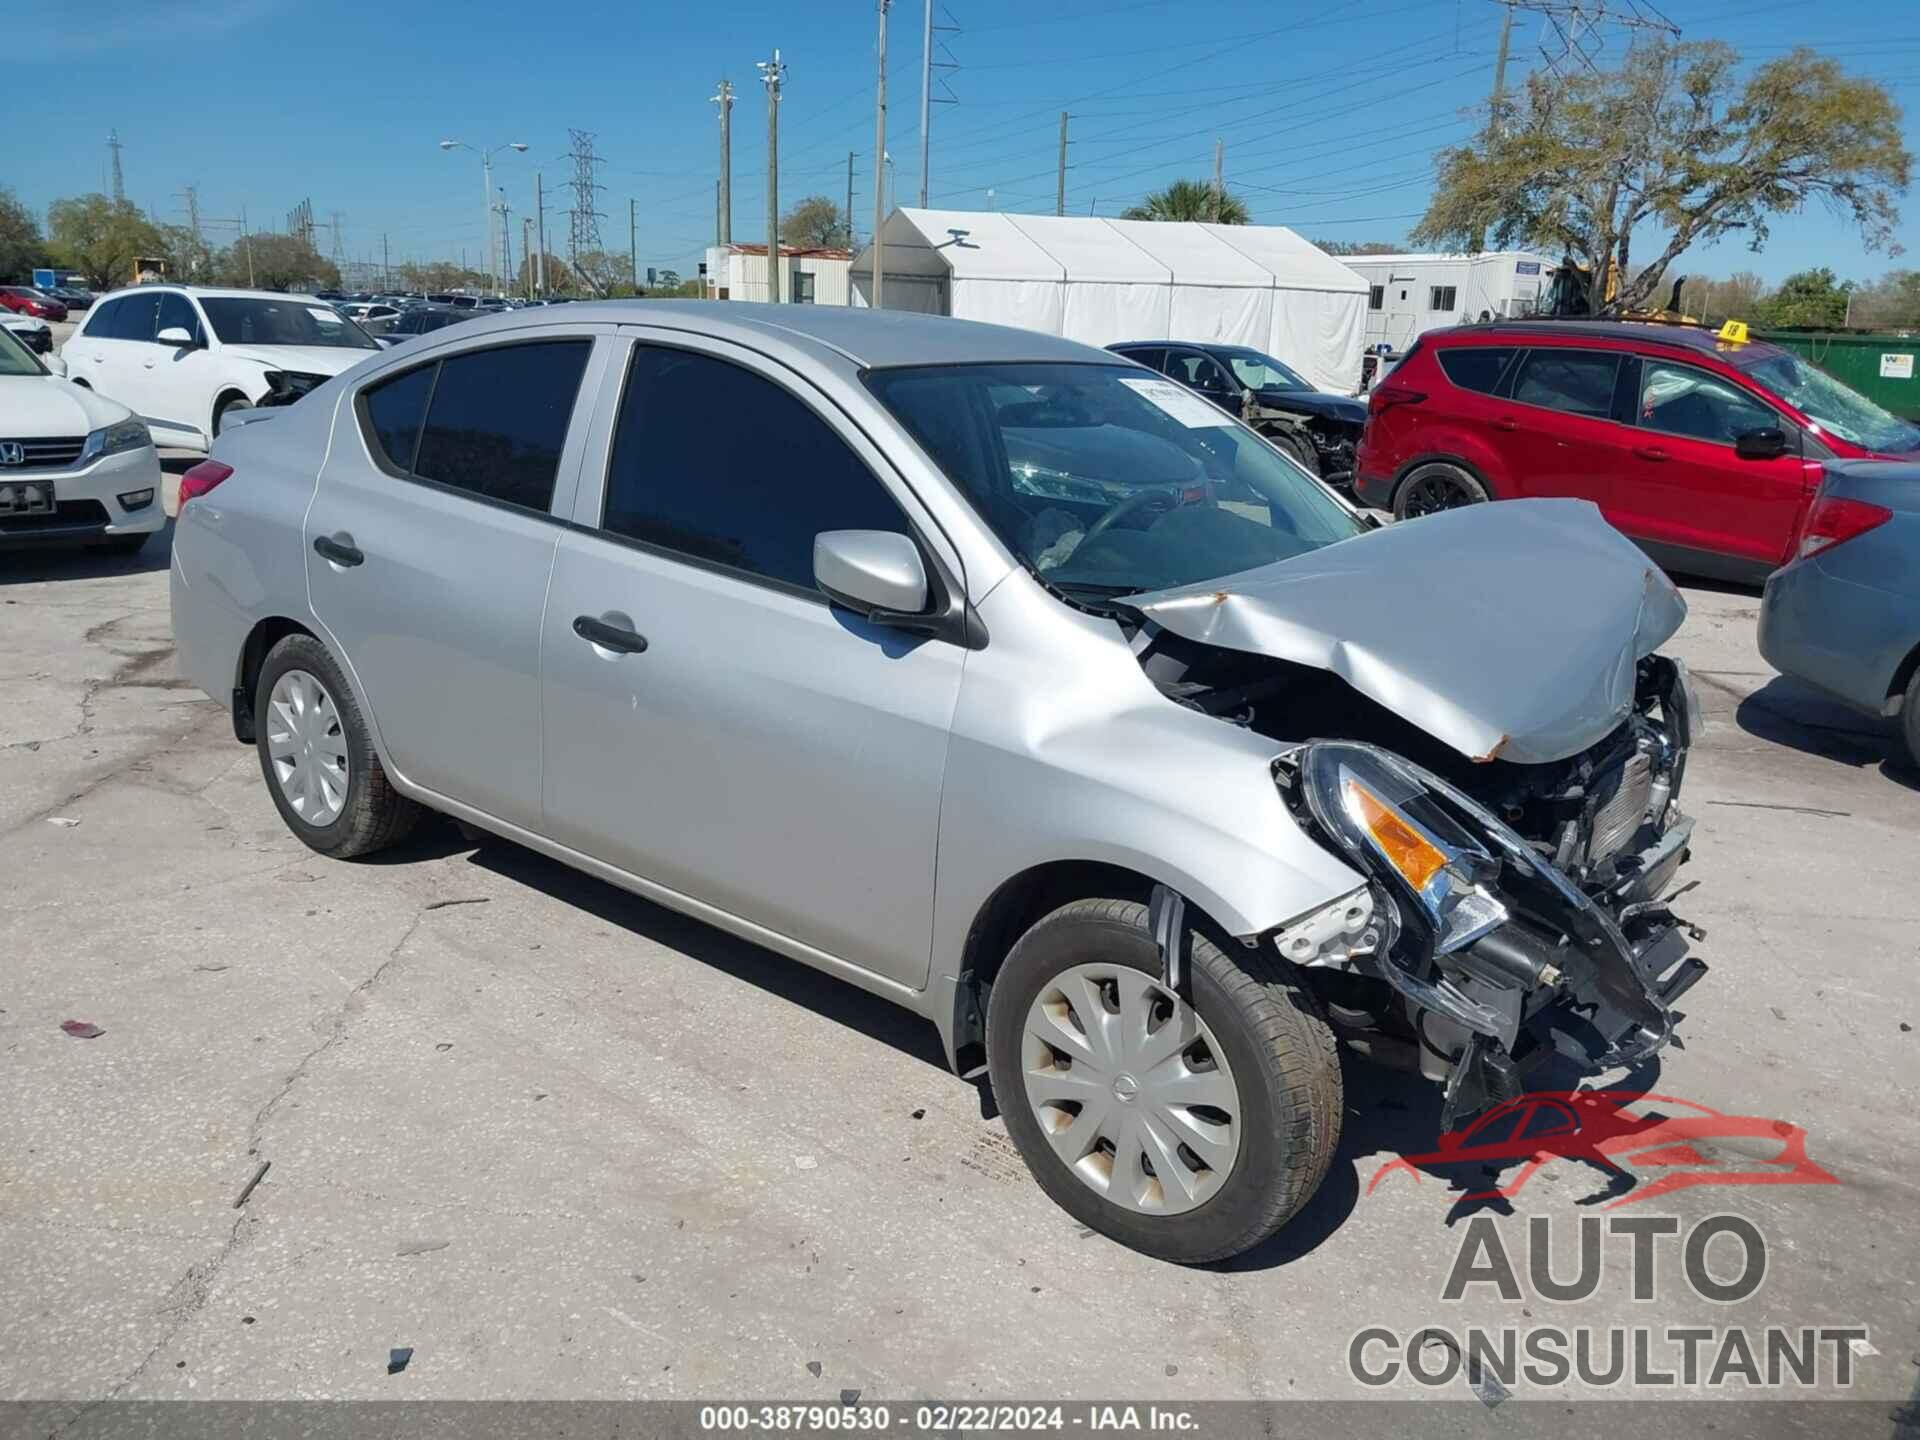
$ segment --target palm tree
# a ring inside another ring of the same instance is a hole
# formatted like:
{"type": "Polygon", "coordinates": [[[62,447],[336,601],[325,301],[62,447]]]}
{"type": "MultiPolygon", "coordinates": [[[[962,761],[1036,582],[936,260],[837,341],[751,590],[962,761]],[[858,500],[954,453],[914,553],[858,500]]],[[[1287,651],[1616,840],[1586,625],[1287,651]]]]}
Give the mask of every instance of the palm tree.
{"type": "Polygon", "coordinates": [[[1122,218],[1137,220],[1172,221],[1212,221],[1225,224],[1242,225],[1249,223],[1249,215],[1244,202],[1224,190],[1217,196],[1211,182],[1177,179],[1163,190],[1150,193],[1144,201],[1122,212],[1122,218]]]}

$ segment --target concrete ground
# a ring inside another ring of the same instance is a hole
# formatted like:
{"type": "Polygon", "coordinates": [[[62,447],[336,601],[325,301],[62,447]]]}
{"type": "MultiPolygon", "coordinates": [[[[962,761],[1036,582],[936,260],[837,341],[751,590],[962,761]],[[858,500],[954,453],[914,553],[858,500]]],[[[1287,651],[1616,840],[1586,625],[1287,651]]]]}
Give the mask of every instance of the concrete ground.
{"type": "MultiPolygon", "coordinates": [[[[0,1398],[421,1398],[1004,1397],[1288,1398],[1368,1395],[1347,1373],[1347,1342],[1360,1328],[1487,1325],[1867,1325],[1851,1394],[1896,1404],[1915,1387],[1920,1190],[1903,1157],[1916,1155],[1920,797],[1868,725],[1772,675],[1754,651],[1755,597],[1700,587],[1675,648],[1697,668],[1711,721],[1685,794],[1701,825],[1682,911],[1705,928],[1712,973],[1687,997],[1683,1044],[1633,1080],[1661,1095],[1798,1126],[1835,1185],[1693,1188],[1615,1214],[1747,1216],[1770,1245],[1765,1284],[1745,1302],[1718,1307],[1690,1294],[1668,1262],[1651,1306],[1630,1298],[1627,1241],[1609,1241],[1600,1290],[1582,1303],[1543,1302],[1524,1271],[1526,1219],[1549,1216],[1562,1276],[1603,1176],[1556,1160],[1494,1216],[1526,1294],[1440,1299],[1476,1204],[1434,1170],[1367,1185],[1384,1161],[1433,1148],[1439,1103],[1431,1087],[1348,1057],[1342,1148],[1322,1192],[1280,1236],[1229,1266],[1188,1271],[1146,1259],[1080,1229],[1034,1186],[979,1091],[944,1070],[932,1028],[885,1003],[507,844],[474,848],[441,823],[371,864],[323,860],[288,835],[222,709],[174,677],[163,534],[134,560],[0,554],[0,1315],[0,1398]],[[404,1374],[386,1373],[390,1347],[414,1348],[404,1374]],[[93,1040],[63,1033],[67,1019],[101,1027],[93,1040]]],[[[1707,1162],[1737,1167],[1744,1142],[1706,1143],[1707,1162]]]]}

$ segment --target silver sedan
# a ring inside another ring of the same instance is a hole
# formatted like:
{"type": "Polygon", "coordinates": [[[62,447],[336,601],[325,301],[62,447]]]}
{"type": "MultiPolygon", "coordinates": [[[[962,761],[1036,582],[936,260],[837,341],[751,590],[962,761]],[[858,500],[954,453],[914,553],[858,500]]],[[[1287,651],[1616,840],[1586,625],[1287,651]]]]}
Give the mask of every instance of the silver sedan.
{"type": "Polygon", "coordinates": [[[894,1000],[935,1023],[956,1072],[985,1074],[1036,1180],[1076,1218],[1121,1242],[1182,1263],[1221,1259],[1258,1243],[1307,1203],[1333,1159],[1343,1113],[1336,1035],[1446,1082],[1450,1120],[1510,1096],[1549,1049],[1630,1065],[1669,1041],[1673,1000],[1704,971],[1661,901],[1692,840],[1678,801],[1694,712],[1683,667],[1655,653],[1684,614],[1668,581],[1582,501],[1514,502],[1379,529],[1240,422],[1168,380],[1110,354],[1039,334],[928,317],[811,307],[655,302],[525,310],[421,336],[228,433],[183,481],[172,572],[174,631],[185,672],[224,701],[292,833],[341,860],[393,845],[429,810],[506,837],[894,1000]]]}

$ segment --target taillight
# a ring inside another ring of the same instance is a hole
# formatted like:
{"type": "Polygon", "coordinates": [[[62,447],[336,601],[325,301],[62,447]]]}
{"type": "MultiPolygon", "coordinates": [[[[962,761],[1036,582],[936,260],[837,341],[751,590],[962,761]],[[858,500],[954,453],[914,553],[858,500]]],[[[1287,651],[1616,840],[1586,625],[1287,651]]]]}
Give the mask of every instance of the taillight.
{"type": "Polygon", "coordinates": [[[234,473],[232,467],[216,460],[208,459],[193,466],[183,474],[178,493],[178,504],[183,507],[188,501],[208,493],[234,473]]]}
{"type": "Polygon", "coordinates": [[[1371,395],[1369,406],[1369,414],[1379,414],[1396,405],[1407,404],[1418,404],[1427,398],[1426,393],[1395,384],[1390,381],[1376,388],[1371,395]]]}
{"type": "Polygon", "coordinates": [[[1860,500],[1822,495],[1816,497],[1802,529],[1796,553],[1802,558],[1861,535],[1891,520],[1893,512],[1889,508],[1860,500]]]}

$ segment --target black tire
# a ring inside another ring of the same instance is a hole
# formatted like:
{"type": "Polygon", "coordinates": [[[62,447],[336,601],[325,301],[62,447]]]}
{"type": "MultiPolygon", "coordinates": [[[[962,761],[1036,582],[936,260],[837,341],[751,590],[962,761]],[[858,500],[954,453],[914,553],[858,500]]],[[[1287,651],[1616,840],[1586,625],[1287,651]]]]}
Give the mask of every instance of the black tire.
{"type": "Polygon", "coordinates": [[[1318,456],[1310,442],[1294,434],[1285,433],[1274,436],[1274,443],[1312,476],[1321,477],[1323,473],[1318,456]]]}
{"type": "Polygon", "coordinates": [[[254,408],[253,403],[243,397],[236,396],[228,399],[221,403],[215,413],[213,423],[213,436],[218,437],[222,431],[229,415],[237,411],[244,411],[254,408]]]}
{"type": "Polygon", "coordinates": [[[1029,1103],[1021,1070],[1022,1031],[1030,1007],[1046,982],[1075,965],[1101,961],[1159,975],[1161,967],[1144,903],[1091,898],[1070,904],[1047,915],[1020,939],[993,982],[988,1013],[988,1064],[998,1107],[1034,1178],[1054,1201],[1083,1224],[1142,1253],[1177,1263],[1196,1264],[1229,1258],[1256,1245],[1293,1217],[1319,1188],[1338,1143],[1342,1112],[1342,1080],[1334,1037],[1312,996],[1297,984],[1279,957],[1236,947],[1231,957],[1196,929],[1190,932],[1187,996],[1220,1043],[1240,1096],[1243,1126],[1238,1157],[1217,1192],[1192,1210],[1158,1217],[1113,1203],[1077,1177],[1053,1149],[1029,1103]]]}
{"type": "Polygon", "coordinates": [[[1920,772],[1920,671],[1916,671],[1909,683],[1904,695],[1899,733],[1902,753],[1898,756],[1911,771],[1920,772]]]}
{"type": "Polygon", "coordinates": [[[1448,462],[1436,461],[1418,465],[1400,483],[1394,496],[1393,509],[1396,519],[1403,520],[1471,504],[1485,503],[1492,498],[1486,486],[1466,469],[1448,462]]]}
{"type": "Polygon", "coordinates": [[[423,808],[393,788],[373,747],[361,707],[343,671],[324,644],[311,635],[295,634],[284,637],[269,652],[256,679],[253,700],[256,749],[269,793],[290,830],[313,850],[334,858],[347,859],[373,853],[399,842],[415,827],[423,808]],[[348,782],[344,805],[331,823],[319,826],[301,817],[288,802],[275,775],[269,749],[269,702],[276,682],[290,670],[304,670],[319,680],[333,699],[348,760],[348,782]]]}

